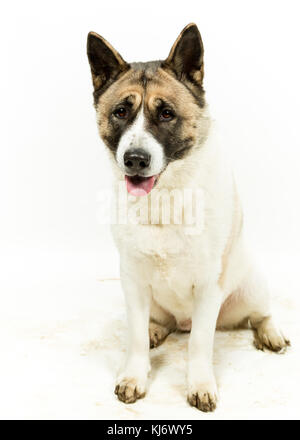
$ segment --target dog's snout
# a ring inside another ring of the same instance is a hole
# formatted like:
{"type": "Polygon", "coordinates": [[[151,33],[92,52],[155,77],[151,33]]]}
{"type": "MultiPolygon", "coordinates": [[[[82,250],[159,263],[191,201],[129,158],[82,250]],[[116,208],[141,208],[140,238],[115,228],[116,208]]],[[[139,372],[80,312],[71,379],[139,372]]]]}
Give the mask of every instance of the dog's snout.
{"type": "Polygon", "coordinates": [[[125,152],[124,157],[124,163],[126,170],[131,173],[129,174],[136,173],[137,173],[145,169],[150,166],[151,157],[149,153],[142,149],[132,149],[125,152]]]}

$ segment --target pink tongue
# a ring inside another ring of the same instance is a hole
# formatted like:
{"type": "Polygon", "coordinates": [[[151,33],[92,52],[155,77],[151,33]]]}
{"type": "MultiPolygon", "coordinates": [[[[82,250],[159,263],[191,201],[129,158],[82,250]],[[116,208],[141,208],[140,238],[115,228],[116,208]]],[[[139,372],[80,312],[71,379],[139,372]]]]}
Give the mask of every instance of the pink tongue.
{"type": "Polygon", "coordinates": [[[139,180],[135,178],[131,178],[125,175],[125,179],[128,193],[135,196],[144,196],[148,194],[152,189],[154,185],[156,177],[157,176],[153,176],[139,180]]]}

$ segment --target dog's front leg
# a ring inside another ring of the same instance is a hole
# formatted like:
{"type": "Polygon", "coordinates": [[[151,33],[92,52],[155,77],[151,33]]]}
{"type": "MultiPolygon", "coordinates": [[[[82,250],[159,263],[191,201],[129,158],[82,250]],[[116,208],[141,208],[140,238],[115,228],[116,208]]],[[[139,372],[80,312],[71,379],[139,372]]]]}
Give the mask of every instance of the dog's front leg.
{"type": "Polygon", "coordinates": [[[149,335],[148,330],[149,326],[150,304],[151,291],[149,286],[145,286],[142,281],[121,272],[122,285],[125,295],[127,309],[128,329],[128,350],[125,365],[118,376],[115,392],[120,400],[126,403],[133,403],[138,399],[144,397],[146,390],[146,385],[148,373],[150,369],[149,352],[149,335]]]}
{"type": "Polygon", "coordinates": [[[205,412],[212,411],[216,408],[217,396],[217,388],[213,370],[213,346],[216,323],[223,296],[222,292],[218,285],[211,285],[213,286],[194,287],[194,310],[192,318],[192,328],[189,341],[188,383],[188,400],[190,404],[205,412]]]}

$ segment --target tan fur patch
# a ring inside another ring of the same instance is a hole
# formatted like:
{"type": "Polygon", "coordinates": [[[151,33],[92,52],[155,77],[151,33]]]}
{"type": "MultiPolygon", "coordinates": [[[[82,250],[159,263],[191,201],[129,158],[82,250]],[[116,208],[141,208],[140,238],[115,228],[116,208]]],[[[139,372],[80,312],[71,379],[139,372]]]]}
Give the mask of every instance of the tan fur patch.
{"type": "Polygon", "coordinates": [[[218,283],[222,289],[224,285],[228,263],[230,256],[230,254],[242,231],[243,225],[243,214],[235,182],[233,180],[234,190],[234,202],[232,222],[231,232],[228,239],[222,258],[222,271],[219,278],[218,283]]]}
{"type": "Polygon", "coordinates": [[[163,69],[159,68],[156,75],[148,84],[145,99],[146,106],[152,111],[156,104],[155,100],[161,98],[165,99],[168,102],[172,103],[176,109],[178,109],[179,114],[186,119],[192,118],[193,120],[198,119],[201,115],[201,111],[188,91],[183,84],[178,81],[170,74],[163,69]]]}

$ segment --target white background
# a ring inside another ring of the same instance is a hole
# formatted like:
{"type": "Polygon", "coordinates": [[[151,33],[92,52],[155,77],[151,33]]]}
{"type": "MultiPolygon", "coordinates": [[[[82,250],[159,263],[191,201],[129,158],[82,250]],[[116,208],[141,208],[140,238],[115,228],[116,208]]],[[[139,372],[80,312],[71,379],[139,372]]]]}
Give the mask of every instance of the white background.
{"type": "MultiPolygon", "coordinates": [[[[7,355],[2,366],[6,392],[2,394],[5,417],[105,417],[105,406],[89,411],[90,397],[82,391],[82,403],[66,411],[59,402],[75,393],[57,386],[66,379],[60,369],[65,350],[59,347],[61,331],[57,331],[57,323],[64,328],[75,347],[79,320],[86,331],[85,340],[101,338],[93,326],[87,331],[85,322],[100,319],[102,303],[109,305],[113,295],[123,314],[123,302],[119,286],[109,286],[113,293],[109,296],[106,288],[95,281],[102,277],[118,277],[117,256],[106,228],[97,222],[97,196],[101,189],[110,187],[109,165],[96,128],[90,73],[86,55],[86,35],[91,30],[100,33],[118,50],[126,61],[142,61],[165,58],[180,31],[189,22],[197,23],[203,38],[205,49],[205,87],[213,118],[217,121],[223,141],[233,162],[243,202],[249,237],[266,268],[272,286],[279,287],[287,299],[296,319],[300,246],[299,226],[300,222],[299,190],[300,186],[299,91],[300,64],[299,59],[299,10],[297,1],[222,1],[210,0],[161,2],[123,1],[42,1],[11,1],[3,6],[0,21],[1,69],[0,225],[1,297],[2,335],[7,355]],[[53,368],[59,371],[52,381],[42,373],[41,359],[51,355],[33,342],[37,338],[50,338],[49,333],[53,335],[53,368]],[[49,401],[49,382],[55,391],[49,401]],[[68,319],[74,319],[74,327],[67,327],[68,319]]],[[[247,412],[261,417],[267,404],[247,412]]],[[[285,309],[285,318],[294,333],[292,317],[285,309]]],[[[156,413],[142,407],[139,417],[156,413]]],[[[64,372],[72,377],[72,363],[64,372]]],[[[225,402],[223,417],[230,417],[225,402]]],[[[77,373],[79,388],[84,374],[77,373]]],[[[94,382],[90,377],[90,386],[94,391],[94,382]]],[[[103,384],[98,376],[97,387],[103,384]]]]}

